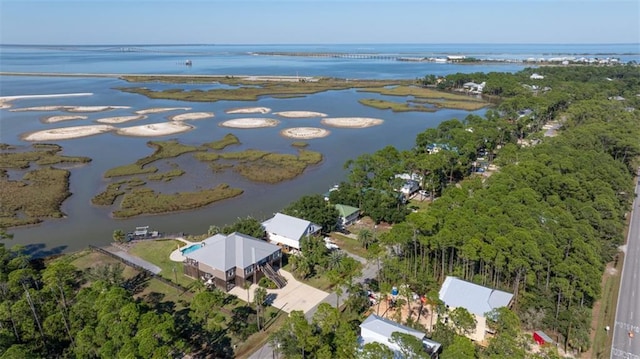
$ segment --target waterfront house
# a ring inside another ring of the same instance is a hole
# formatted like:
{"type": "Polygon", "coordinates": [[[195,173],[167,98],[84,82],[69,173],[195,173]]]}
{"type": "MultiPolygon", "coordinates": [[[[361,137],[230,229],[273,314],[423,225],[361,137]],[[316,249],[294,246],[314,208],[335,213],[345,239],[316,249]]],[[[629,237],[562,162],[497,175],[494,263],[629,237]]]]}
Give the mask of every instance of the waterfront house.
{"type": "Polygon", "coordinates": [[[359,218],[360,214],[360,209],[355,207],[340,204],[336,204],[335,207],[339,213],[339,218],[338,223],[340,227],[345,227],[355,222],[359,218]]]}
{"type": "Polygon", "coordinates": [[[441,344],[426,338],[425,333],[400,324],[385,318],[378,316],[374,314],[370,314],[360,326],[360,332],[359,343],[361,347],[366,344],[376,342],[386,346],[394,352],[394,358],[403,358],[400,347],[392,339],[392,333],[398,332],[410,335],[415,337],[422,342],[425,352],[433,359],[437,359],[441,350],[441,344]]]}
{"type": "Polygon", "coordinates": [[[534,79],[535,80],[540,79],[544,79],[544,76],[536,73],[532,73],[534,74],[530,75],[530,79],[534,79]]]}
{"type": "Polygon", "coordinates": [[[276,272],[273,267],[280,268],[282,264],[282,255],[280,247],[250,236],[235,232],[228,235],[217,234],[187,248],[183,250],[183,256],[187,259],[183,262],[185,275],[205,281],[205,283],[214,285],[224,291],[228,291],[236,286],[242,286],[246,283],[257,283],[262,277],[266,275],[278,284],[277,279],[272,278],[276,272]]]}
{"type": "Polygon", "coordinates": [[[301,241],[306,237],[320,234],[322,227],[309,221],[280,213],[276,213],[273,217],[263,222],[262,224],[267,234],[268,240],[272,243],[282,247],[286,250],[301,250],[301,241]]]}
{"type": "Polygon", "coordinates": [[[477,323],[475,331],[468,336],[471,339],[478,342],[485,340],[487,333],[491,334],[491,330],[486,326],[486,314],[497,308],[504,307],[509,307],[513,298],[513,294],[471,283],[452,276],[447,276],[441,287],[439,294],[439,299],[443,301],[449,310],[460,307],[464,308],[475,317],[477,323]]]}

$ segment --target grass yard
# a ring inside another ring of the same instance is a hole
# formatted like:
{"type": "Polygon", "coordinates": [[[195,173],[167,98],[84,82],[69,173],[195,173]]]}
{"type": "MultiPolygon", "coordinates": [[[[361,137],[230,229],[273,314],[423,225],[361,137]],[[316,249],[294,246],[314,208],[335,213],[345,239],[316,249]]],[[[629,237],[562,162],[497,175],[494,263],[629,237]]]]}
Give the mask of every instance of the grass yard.
{"type": "Polygon", "coordinates": [[[169,256],[172,251],[180,247],[186,246],[183,242],[172,240],[163,240],[161,241],[142,241],[135,243],[129,251],[130,254],[137,256],[154,264],[161,268],[159,275],[165,278],[187,287],[194,281],[184,275],[182,263],[174,262],[170,260],[169,256]]]}
{"type": "Polygon", "coordinates": [[[609,358],[612,345],[613,332],[619,288],[620,286],[622,266],[624,254],[619,252],[617,261],[613,263],[609,263],[606,268],[602,283],[602,296],[600,300],[596,302],[593,309],[592,334],[591,356],[586,356],[594,359],[609,358]],[[603,329],[607,326],[611,327],[609,333],[603,329]]]}
{"type": "Polygon", "coordinates": [[[349,237],[334,231],[331,235],[332,240],[343,250],[361,257],[366,258],[367,254],[367,251],[358,240],[349,237]]]}

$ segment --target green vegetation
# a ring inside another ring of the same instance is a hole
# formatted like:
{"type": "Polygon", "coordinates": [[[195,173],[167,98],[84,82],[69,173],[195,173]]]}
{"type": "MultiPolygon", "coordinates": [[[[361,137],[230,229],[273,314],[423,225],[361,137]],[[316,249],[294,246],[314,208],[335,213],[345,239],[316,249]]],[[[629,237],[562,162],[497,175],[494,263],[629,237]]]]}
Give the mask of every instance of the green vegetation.
{"type": "MultiPolygon", "coordinates": [[[[412,83],[407,80],[354,80],[346,81],[342,79],[324,78],[314,82],[278,81],[256,81],[240,78],[210,77],[212,78],[201,77],[203,78],[194,78],[193,82],[216,81],[227,84],[240,86],[234,89],[213,89],[205,91],[200,90],[186,91],[179,89],[170,89],[162,91],[154,91],[144,87],[130,88],[117,88],[121,91],[140,94],[155,99],[166,99],[186,101],[213,102],[222,100],[235,101],[254,101],[263,96],[270,96],[280,98],[297,97],[332,90],[340,90],[354,88],[360,88],[377,87],[412,83]]],[[[189,83],[190,78],[172,77],[136,76],[125,76],[124,79],[130,82],[139,82],[160,81],[174,83],[189,83]]]]}
{"type": "Polygon", "coordinates": [[[0,168],[25,169],[30,167],[35,164],[42,166],[59,164],[78,163],[87,163],[91,161],[91,158],[84,157],[62,156],[57,153],[63,150],[61,146],[53,144],[34,144],[31,147],[35,150],[31,151],[16,151],[15,147],[7,146],[0,148],[3,152],[0,155],[0,168]]]}
{"type": "Polygon", "coordinates": [[[239,140],[235,135],[231,134],[227,134],[222,140],[214,141],[215,142],[206,143],[203,145],[214,150],[220,150],[224,149],[229,146],[235,144],[240,144],[239,140]]]}
{"type": "Polygon", "coordinates": [[[143,214],[155,214],[187,210],[203,207],[214,202],[234,197],[242,194],[243,190],[230,187],[224,183],[213,188],[194,192],[183,192],[172,194],[157,193],[151,189],[145,188],[137,188],[124,195],[121,205],[121,209],[114,211],[113,215],[117,218],[127,218],[143,214]]]}
{"type": "Polygon", "coordinates": [[[365,106],[373,107],[379,109],[385,110],[389,109],[395,112],[407,112],[412,111],[431,112],[435,112],[437,109],[433,107],[429,107],[422,105],[415,105],[408,102],[404,103],[375,99],[362,99],[358,101],[365,106]]]}
{"type": "Polygon", "coordinates": [[[135,187],[141,186],[146,183],[142,180],[137,178],[133,178],[128,180],[124,180],[108,184],[104,192],[102,192],[95,196],[91,200],[94,205],[108,206],[113,204],[118,197],[126,193],[135,187]]]}
{"type": "Polygon", "coordinates": [[[49,167],[28,171],[21,180],[9,180],[6,176],[0,177],[0,228],[6,228],[39,223],[46,218],[61,218],[65,215],[59,210],[64,200],[71,195],[69,191],[69,171],[49,167]]]}
{"type": "Polygon", "coordinates": [[[299,141],[294,141],[296,142],[292,142],[291,146],[299,148],[304,148],[308,146],[309,144],[307,142],[299,141]]]}
{"type": "Polygon", "coordinates": [[[156,141],[151,141],[147,143],[150,147],[155,148],[155,152],[151,155],[138,160],[134,164],[124,165],[108,170],[104,175],[105,178],[133,175],[154,173],[158,171],[158,169],[154,167],[145,168],[146,165],[159,160],[164,159],[177,157],[185,153],[193,152],[203,150],[198,147],[183,145],[174,140],[162,142],[156,141]]]}
{"type": "Polygon", "coordinates": [[[158,181],[163,181],[167,182],[177,177],[179,177],[187,173],[183,170],[179,169],[175,169],[162,173],[158,173],[150,175],[146,178],[149,180],[158,181]]]}
{"type": "Polygon", "coordinates": [[[128,252],[132,254],[156,265],[161,268],[159,275],[167,279],[178,283],[185,287],[189,287],[193,284],[194,280],[185,276],[182,263],[171,261],[169,257],[173,251],[187,245],[183,242],[175,240],[163,240],[161,241],[143,241],[135,243],[128,252]]]}

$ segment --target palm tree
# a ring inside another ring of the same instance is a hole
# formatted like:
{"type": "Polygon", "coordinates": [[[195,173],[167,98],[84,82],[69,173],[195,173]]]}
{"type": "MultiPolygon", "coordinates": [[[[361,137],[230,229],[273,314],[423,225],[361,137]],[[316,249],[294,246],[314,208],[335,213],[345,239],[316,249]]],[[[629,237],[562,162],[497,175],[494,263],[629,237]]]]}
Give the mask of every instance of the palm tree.
{"type": "Polygon", "coordinates": [[[113,240],[116,242],[120,243],[124,242],[125,238],[125,234],[122,230],[118,229],[113,231],[113,240]]]}
{"type": "Polygon", "coordinates": [[[364,228],[359,231],[357,236],[358,240],[362,243],[362,245],[366,250],[368,247],[371,243],[373,239],[373,232],[367,228],[364,228]]]}

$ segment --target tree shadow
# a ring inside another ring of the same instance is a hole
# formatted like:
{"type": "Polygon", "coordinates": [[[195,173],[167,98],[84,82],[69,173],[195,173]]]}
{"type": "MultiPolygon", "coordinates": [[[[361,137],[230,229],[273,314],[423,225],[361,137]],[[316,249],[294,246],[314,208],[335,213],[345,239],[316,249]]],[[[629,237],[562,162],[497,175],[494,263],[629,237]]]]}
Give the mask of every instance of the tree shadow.
{"type": "Polygon", "coordinates": [[[20,252],[34,259],[38,259],[48,257],[50,257],[63,254],[65,249],[69,246],[64,245],[48,248],[45,243],[37,243],[33,244],[19,245],[21,248],[20,252]]]}
{"type": "Polygon", "coordinates": [[[133,295],[140,293],[148,286],[149,276],[146,271],[142,271],[132,277],[127,279],[123,282],[122,286],[127,290],[133,295]]]}

